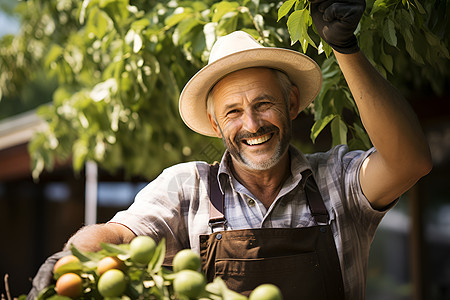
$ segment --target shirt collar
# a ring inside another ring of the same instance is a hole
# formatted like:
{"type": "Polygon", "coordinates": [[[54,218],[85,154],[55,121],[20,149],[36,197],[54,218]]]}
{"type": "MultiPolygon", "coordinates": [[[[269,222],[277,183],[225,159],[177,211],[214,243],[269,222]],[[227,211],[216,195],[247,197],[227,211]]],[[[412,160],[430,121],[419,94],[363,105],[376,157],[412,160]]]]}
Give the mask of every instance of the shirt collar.
{"type": "MultiPolygon", "coordinates": [[[[284,188],[291,187],[287,189],[291,190],[295,186],[302,180],[302,172],[307,170],[311,170],[311,166],[303,153],[298,150],[297,148],[292,145],[290,145],[288,150],[289,152],[291,164],[291,174],[284,185],[284,188]]],[[[230,165],[231,155],[227,149],[224,153],[221,160],[218,172],[218,178],[220,186],[222,193],[224,192],[225,185],[235,180],[233,175],[231,171],[230,165]]],[[[301,182],[304,186],[305,181],[301,182]]]]}

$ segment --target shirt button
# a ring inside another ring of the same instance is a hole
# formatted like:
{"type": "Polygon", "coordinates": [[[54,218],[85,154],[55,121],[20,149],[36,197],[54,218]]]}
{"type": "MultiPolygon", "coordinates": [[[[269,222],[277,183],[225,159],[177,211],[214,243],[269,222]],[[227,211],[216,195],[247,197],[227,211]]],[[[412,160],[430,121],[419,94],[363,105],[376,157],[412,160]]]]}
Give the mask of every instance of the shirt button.
{"type": "Polygon", "coordinates": [[[255,206],[255,200],[254,200],[250,198],[247,200],[248,205],[252,207],[255,206]]]}

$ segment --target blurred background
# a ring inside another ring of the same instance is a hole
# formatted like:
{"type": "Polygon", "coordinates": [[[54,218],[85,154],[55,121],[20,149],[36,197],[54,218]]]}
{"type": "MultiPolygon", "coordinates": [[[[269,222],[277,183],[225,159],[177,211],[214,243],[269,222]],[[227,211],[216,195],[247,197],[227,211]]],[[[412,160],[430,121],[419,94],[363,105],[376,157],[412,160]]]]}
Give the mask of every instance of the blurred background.
{"type": "MultiPolygon", "coordinates": [[[[116,212],[130,206],[137,192],[169,165],[188,160],[218,161],[224,151],[220,140],[199,137],[185,128],[177,113],[177,94],[188,78],[205,63],[211,42],[208,37],[212,30],[215,36],[237,28],[251,28],[249,32],[268,36],[265,44],[291,47],[285,24],[276,23],[278,10],[283,2],[248,1],[238,2],[214,1],[190,2],[186,8],[176,1],[84,1],[80,3],[69,1],[14,1],[0,0],[0,231],[2,239],[0,250],[1,294],[7,290],[3,278],[7,273],[10,293],[16,297],[29,291],[32,278],[47,257],[60,250],[69,237],[83,225],[108,221],[116,212]],[[187,18],[198,22],[188,25],[187,18]]],[[[404,33],[398,24],[410,17],[400,15],[393,28],[378,25],[362,27],[374,16],[396,17],[388,6],[396,1],[377,1],[380,8],[369,0],[367,9],[372,12],[363,19],[360,33],[361,47],[374,47],[364,52],[387,78],[398,86],[414,109],[425,131],[432,153],[434,165],[432,172],[418,182],[383,219],[371,247],[367,285],[367,300],[450,299],[450,96],[448,70],[448,23],[441,21],[449,9],[448,1],[436,1],[429,5],[413,2],[406,8],[422,17],[419,29],[404,33]],[[382,49],[375,48],[377,31],[365,32],[364,28],[376,28],[379,27],[382,49]],[[431,25],[420,9],[440,14],[431,25]],[[408,42],[408,35],[414,38],[412,50],[408,42]],[[420,36],[427,47],[420,45],[420,36]]],[[[297,46],[321,64],[329,91],[323,90],[316,103],[326,96],[333,100],[302,112],[294,122],[294,144],[306,153],[328,150],[334,144],[345,142],[354,148],[368,148],[367,139],[350,107],[346,93],[332,58],[325,58],[312,47],[297,46]],[[342,115],[342,127],[325,126],[318,132],[310,129],[324,116],[319,113],[326,110],[342,115]],[[346,133],[344,142],[336,137],[336,130],[346,133]]]]}

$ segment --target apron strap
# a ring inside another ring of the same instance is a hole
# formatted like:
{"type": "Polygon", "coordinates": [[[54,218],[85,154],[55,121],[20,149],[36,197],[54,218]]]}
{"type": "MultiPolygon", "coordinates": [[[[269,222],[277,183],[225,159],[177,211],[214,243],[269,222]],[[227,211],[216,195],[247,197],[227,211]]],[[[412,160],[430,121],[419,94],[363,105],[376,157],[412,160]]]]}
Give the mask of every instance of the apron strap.
{"type": "Polygon", "coordinates": [[[301,173],[303,177],[304,175],[305,184],[304,184],[307,201],[312,214],[316,222],[319,223],[328,224],[329,219],[329,215],[324,203],[323,199],[321,195],[311,170],[308,169],[301,173]]]}
{"type": "Polygon", "coordinates": [[[215,162],[214,164],[210,166],[209,173],[209,195],[210,199],[209,208],[209,225],[214,233],[214,228],[218,226],[222,226],[225,231],[226,219],[224,215],[224,206],[225,198],[224,200],[225,195],[221,192],[217,178],[219,166],[219,162],[215,162]]]}
{"type": "MultiPolygon", "coordinates": [[[[209,197],[210,195],[209,213],[210,217],[209,222],[211,229],[217,226],[223,226],[225,229],[226,223],[226,219],[224,215],[224,194],[221,192],[217,178],[219,163],[217,162],[210,166],[209,175],[209,197]]],[[[302,174],[304,182],[304,186],[307,202],[316,223],[328,224],[329,218],[328,212],[324,204],[323,199],[319,191],[318,187],[311,170],[307,169],[302,174]]]]}

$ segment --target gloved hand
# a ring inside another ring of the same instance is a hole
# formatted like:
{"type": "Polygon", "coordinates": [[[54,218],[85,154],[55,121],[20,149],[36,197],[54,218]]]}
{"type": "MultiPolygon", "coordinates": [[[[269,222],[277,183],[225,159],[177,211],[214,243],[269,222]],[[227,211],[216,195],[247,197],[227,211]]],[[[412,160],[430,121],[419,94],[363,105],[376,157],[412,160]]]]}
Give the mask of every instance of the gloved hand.
{"type": "Polygon", "coordinates": [[[354,53],[359,51],[357,40],[354,33],[365,9],[365,0],[310,0],[311,5],[310,14],[320,36],[335,50],[341,53],[348,54],[354,53]]]}
{"type": "Polygon", "coordinates": [[[53,283],[53,268],[57,261],[61,258],[68,255],[72,254],[70,250],[61,251],[54,254],[46,259],[46,261],[42,264],[32,282],[32,287],[30,291],[27,296],[27,300],[35,300],[41,290],[49,286],[53,283]]]}

